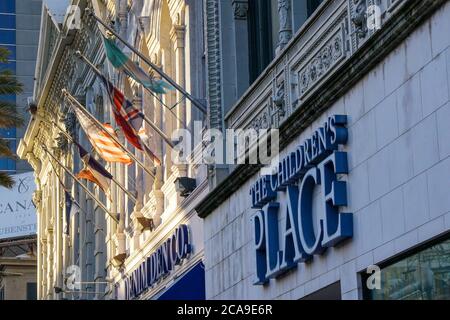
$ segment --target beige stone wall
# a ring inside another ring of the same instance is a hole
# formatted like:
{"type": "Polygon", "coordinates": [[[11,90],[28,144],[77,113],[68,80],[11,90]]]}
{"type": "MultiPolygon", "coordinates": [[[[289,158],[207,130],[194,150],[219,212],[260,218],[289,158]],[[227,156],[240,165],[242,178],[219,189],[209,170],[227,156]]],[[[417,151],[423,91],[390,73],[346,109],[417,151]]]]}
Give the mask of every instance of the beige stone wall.
{"type": "Polygon", "coordinates": [[[36,266],[7,266],[3,271],[7,273],[22,274],[17,276],[13,275],[2,277],[1,284],[4,289],[4,300],[27,300],[27,283],[36,283],[37,279],[36,272],[36,266]]]}

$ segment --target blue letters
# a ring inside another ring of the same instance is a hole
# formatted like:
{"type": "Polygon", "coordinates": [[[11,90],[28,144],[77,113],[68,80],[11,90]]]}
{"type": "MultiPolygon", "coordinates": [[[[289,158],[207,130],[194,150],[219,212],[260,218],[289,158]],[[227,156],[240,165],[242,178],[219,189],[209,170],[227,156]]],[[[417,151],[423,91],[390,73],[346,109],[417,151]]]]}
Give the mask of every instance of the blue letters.
{"type": "Polygon", "coordinates": [[[347,183],[340,176],[348,174],[347,153],[339,151],[339,146],[348,142],[347,116],[336,115],[329,118],[324,125],[314,132],[311,138],[307,139],[293,152],[289,154],[279,162],[277,173],[272,176],[263,176],[251,187],[252,207],[258,210],[252,218],[255,233],[256,273],[255,285],[264,285],[269,283],[269,279],[278,277],[289,270],[296,267],[298,263],[304,263],[312,259],[314,255],[322,255],[326,249],[332,247],[353,236],[353,217],[351,213],[341,213],[341,207],[347,206],[347,183]],[[280,203],[276,202],[279,192],[286,193],[287,202],[282,213],[286,219],[279,219],[280,203]],[[323,211],[315,212],[314,199],[317,190],[321,190],[323,207],[323,211]],[[279,220],[283,221],[281,235],[279,235],[279,220]]]}

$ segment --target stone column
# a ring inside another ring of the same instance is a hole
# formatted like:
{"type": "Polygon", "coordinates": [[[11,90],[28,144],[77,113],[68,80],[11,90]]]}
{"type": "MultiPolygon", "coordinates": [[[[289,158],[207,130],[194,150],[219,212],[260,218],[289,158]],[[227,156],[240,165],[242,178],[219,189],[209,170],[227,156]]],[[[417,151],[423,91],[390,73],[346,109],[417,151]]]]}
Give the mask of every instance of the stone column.
{"type": "Polygon", "coordinates": [[[292,32],[291,4],[291,0],[278,0],[278,11],[280,24],[279,29],[279,42],[277,50],[277,54],[286,46],[291,39],[293,31],[292,32]]]}
{"type": "MultiPolygon", "coordinates": [[[[85,191],[79,187],[79,203],[81,207],[82,214],[78,217],[80,217],[79,222],[79,243],[78,248],[79,252],[78,265],[80,269],[81,281],[85,281],[86,277],[86,254],[87,256],[86,247],[86,238],[87,230],[85,213],[88,212],[86,197],[85,191]]],[[[85,296],[81,294],[81,298],[85,298],[85,296]]],[[[84,289],[83,285],[81,289],[84,289]]]]}
{"type": "Polygon", "coordinates": [[[41,264],[38,263],[38,286],[40,287],[38,290],[39,295],[39,299],[45,300],[47,297],[47,280],[48,282],[47,273],[47,240],[44,233],[41,239],[40,244],[39,253],[41,264]]]}
{"type": "Polygon", "coordinates": [[[46,261],[47,267],[46,269],[47,273],[46,278],[47,276],[46,291],[46,299],[50,299],[51,300],[53,296],[53,275],[54,277],[53,268],[53,230],[51,226],[49,226],[46,231],[47,235],[47,252],[46,261]]]}
{"type": "MultiPolygon", "coordinates": [[[[128,25],[128,0],[118,0],[118,4],[117,17],[119,21],[120,25],[120,34],[123,38],[127,39],[128,37],[127,33],[128,25]]],[[[117,3],[116,6],[117,8],[117,3]]]]}
{"type": "MultiPolygon", "coordinates": [[[[154,132],[153,136],[155,141],[155,154],[163,163],[162,165],[155,168],[155,174],[156,178],[153,181],[153,185],[152,189],[149,194],[147,202],[151,203],[151,207],[156,209],[149,211],[142,212],[144,216],[149,219],[153,219],[154,225],[156,227],[160,224],[161,220],[160,217],[164,209],[164,196],[161,190],[164,180],[164,165],[165,165],[163,157],[164,153],[162,138],[154,132]]],[[[162,109],[163,107],[159,101],[155,98],[153,98],[154,112],[154,123],[158,126],[165,132],[167,132],[163,125],[163,114],[162,109]]],[[[152,62],[157,62],[155,57],[152,62]]]]}

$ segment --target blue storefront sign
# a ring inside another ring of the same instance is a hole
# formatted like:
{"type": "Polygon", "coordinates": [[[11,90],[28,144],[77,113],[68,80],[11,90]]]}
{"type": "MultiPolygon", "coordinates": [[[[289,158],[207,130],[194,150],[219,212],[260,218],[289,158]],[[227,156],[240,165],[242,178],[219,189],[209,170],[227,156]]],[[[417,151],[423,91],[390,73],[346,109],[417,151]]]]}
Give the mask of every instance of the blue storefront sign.
{"type": "Polygon", "coordinates": [[[321,255],[328,249],[353,236],[353,217],[351,213],[342,212],[342,207],[347,206],[347,186],[345,181],[341,181],[340,176],[348,174],[347,152],[339,151],[339,146],[346,144],[348,140],[347,117],[343,115],[336,115],[331,117],[307,139],[292,152],[280,161],[275,175],[261,177],[251,188],[252,207],[258,210],[252,218],[254,228],[257,276],[254,285],[263,285],[291,269],[302,263],[312,260],[314,255],[321,255]],[[317,213],[319,222],[315,229],[315,215],[313,211],[313,197],[315,190],[322,187],[323,203],[323,212],[317,213]],[[279,215],[285,215],[284,224],[279,231],[279,215]],[[285,210],[280,213],[281,204],[280,199],[286,202],[282,206],[285,210]]]}
{"type": "Polygon", "coordinates": [[[166,277],[174,270],[176,266],[181,265],[185,259],[187,259],[192,251],[191,239],[190,238],[188,226],[184,225],[180,225],[170,237],[159,247],[135,270],[124,280],[125,298],[127,300],[133,299],[137,297],[166,277]]]}

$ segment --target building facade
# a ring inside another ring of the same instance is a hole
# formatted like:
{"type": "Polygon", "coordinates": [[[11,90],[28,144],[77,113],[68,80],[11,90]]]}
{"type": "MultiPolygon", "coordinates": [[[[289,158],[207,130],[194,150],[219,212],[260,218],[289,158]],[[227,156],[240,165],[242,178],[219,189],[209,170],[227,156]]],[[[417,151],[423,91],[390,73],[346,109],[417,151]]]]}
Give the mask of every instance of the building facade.
{"type": "MultiPolygon", "coordinates": [[[[21,300],[32,299],[36,297],[36,259],[35,255],[36,233],[36,219],[33,205],[29,196],[33,188],[32,168],[26,161],[18,159],[0,158],[0,171],[10,173],[16,181],[15,187],[11,190],[1,188],[0,213],[0,299],[15,300],[21,300]]],[[[29,117],[26,111],[28,104],[28,98],[33,95],[34,79],[34,73],[36,62],[42,4],[42,0],[21,1],[17,0],[5,0],[0,2],[0,47],[6,47],[10,52],[7,63],[0,63],[0,70],[9,70],[23,86],[22,93],[15,95],[0,95],[0,101],[7,102],[17,105],[18,113],[27,121],[29,117]]],[[[25,127],[0,129],[0,138],[7,140],[11,150],[15,153],[20,139],[24,136],[25,127]]]]}
{"type": "MultiPolygon", "coordinates": [[[[172,150],[148,124],[143,125],[149,145],[163,164],[159,167],[137,150],[132,152],[152,175],[135,164],[130,165],[103,163],[119,183],[136,196],[137,201],[133,201],[115,183],[111,187],[111,200],[90,182],[85,185],[108,209],[117,222],[94,201],[46,151],[52,152],[64,167],[77,174],[82,168],[82,161],[70,142],[60,130],[64,130],[87,149],[92,149],[61,92],[65,88],[101,122],[114,124],[108,96],[96,74],[74,54],[79,51],[85,56],[153,122],[167,135],[184,126],[193,131],[195,120],[199,121],[201,131],[204,119],[179,92],[173,90],[164,95],[154,95],[113,68],[106,58],[100,26],[84,10],[88,8],[104,21],[110,22],[118,33],[195,97],[199,100],[205,99],[206,92],[202,2],[185,0],[111,1],[98,0],[94,1],[67,1],[67,16],[59,23],[48,9],[43,13],[34,97],[37,111],[28,126],[26,134],[19,147],[19,155],[30,162],[34,169],[38,190],[35,194],[38,216],[38,299],[205,299],[202,222],[194,210],[199,199],[207,193],[206,166],[190,164],[176,165],[172,162],[172,150]],[[69,189],[81,208],[77,213],[69,217],[64,199],[64,189],[69,189]],[[160,267],[163,256],[169,249],[173,256],[170,266],[160,267]],[[69,225],[69,234],[63,232],[69,225]]],[[[130,56],[147,71],[153,73],[137,56],[130,56]]],[[[119,139],[131,150],[135,149],[119,133],[119,139]]],[[[122,50],[127,54],[132,53],[118,41],[122,50]]]]}
{"type": "Polygon", "coordinates": [[[216,169],[210,182],[214,188],[196,209],[204,220],[206,299],[449,299],[449,258],[450,204],[448,194],[450,171],[449,127],[446,123],[450,117],[450,38],[444,34],[449,27],[450,5],[449,1],[392,1],[350,0],[320,1],[309,7],[299,7],[301,1],[268,1],[265,9],[255,9],[256,1],[206,1],[208,20],[208,78],[211,125],[228,128],[279,129],[280,154],[271,171],[261,171],[261,166],[238,165],[216,169]],[[270,16],[272,23],[272,41],[264,42],[252,28],[253,22],[262,16],[261,12],[270,16]],[[273,56],[251,55],[261,47],[272,48],[273,56]]]}

